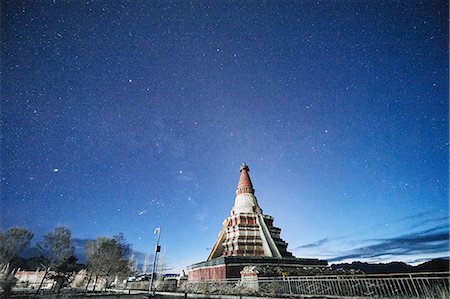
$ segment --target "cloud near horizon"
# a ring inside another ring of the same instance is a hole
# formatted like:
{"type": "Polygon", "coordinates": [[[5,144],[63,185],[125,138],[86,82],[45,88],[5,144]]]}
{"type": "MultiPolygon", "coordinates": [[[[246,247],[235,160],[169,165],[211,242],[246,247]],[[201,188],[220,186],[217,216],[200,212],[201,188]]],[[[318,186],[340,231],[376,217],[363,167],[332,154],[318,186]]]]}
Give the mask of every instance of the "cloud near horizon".
{"type": "Polygon", "coordinates": [[[306,248],[312,248],[322,246],[324,244],[329,242],[330,241],[329,238],[324,238],[314,242],[303,245],[298,246],[292,250],[295,250],[293,251],[306,248]]]}
{"type": "Polygon", "coordinates": [[[448,256],[449,246],[449,230],[448,223],[418,232],[391,238],[379,239],[374,239],[374,244],[357,248],[344,252],[333,258],[328,259],[329,262],[337,262],[349,259],[362,259],[392,256],[404,256],[416,254],[432,254],[441,253],[448,256]]]}

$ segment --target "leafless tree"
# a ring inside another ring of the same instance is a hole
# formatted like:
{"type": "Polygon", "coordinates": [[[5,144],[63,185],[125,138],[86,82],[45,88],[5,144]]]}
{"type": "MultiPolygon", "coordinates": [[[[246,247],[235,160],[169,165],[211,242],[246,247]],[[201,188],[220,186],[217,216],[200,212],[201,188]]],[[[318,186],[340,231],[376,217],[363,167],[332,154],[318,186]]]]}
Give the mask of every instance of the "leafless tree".
{"type": "Polygon", "coordinates": [[[119,235],[112,238],[107,238],[103,237],[97,238],[95,242],[93,241],[89,242],[86,249],[87,264],[90,272],[90,275],[88,283],[86,287],[87,289],[93,275],[95,276],[93,290],[95,290],[98,278],[103,278],[105,281],[105,290],[112,282],[111,278],[116,276],[125,277],[131,274],[133,266],[128,257],[132,252],[131,245],[125,241],[123,235],[119,235]]]}
{"type": "Polygon", "coordinates": [[[27,230],[22,228],[11,228],[3,232],[0,232],[0,291],[1,295],[7,297],[15,283],[16,279],[14,276],[16,270],[9,266],[13,260],[18,257],[20,253],[28,247],[33,236],[33,234],[27,230]]]}
{"type": "Polygon", "coordinates": [[[36,293],[39,294],[41,288],[51,269],[55,272],[54,278],[57,283],[55,288],[55,292],[58,293],[62,285],[67,278],[66,274],[68,270],[68,265],[74,262],[73,251],[71,233],[70,229],[63,227],[56,227],[54,231],[45,235],[44,240],[39,246],[45,258],[45,262],[41,264],[45,271],[44,275],[36,293]]]}
{"type": "Polygon", "coordinates": [[[4,232],[0,232],[0,266],[6,266],[25,249],[28,247],[33,236],[33,234],[27,230],[22,228],[10,228],[4,232]]]}

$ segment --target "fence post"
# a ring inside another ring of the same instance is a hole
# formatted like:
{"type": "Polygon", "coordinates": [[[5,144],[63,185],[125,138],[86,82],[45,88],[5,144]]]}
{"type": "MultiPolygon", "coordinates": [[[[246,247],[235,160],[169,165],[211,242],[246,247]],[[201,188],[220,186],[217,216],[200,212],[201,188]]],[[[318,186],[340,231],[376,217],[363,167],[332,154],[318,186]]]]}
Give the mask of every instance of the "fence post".
{"type": "Polygon", "coordinates": [[[290,296],[291,298],[293,294],[292,291],[291,287],[290,278],[289,277],[285,277],[287,278],[288,286],[290,296]]]}
{"type": "Polygon", "coordinates": [[[411,280],[411,282],[414,288],[417,298],[421,297],[420,296],[416,286],[413,278],[411,274],[409,274],[409,276],[411,280]]]}

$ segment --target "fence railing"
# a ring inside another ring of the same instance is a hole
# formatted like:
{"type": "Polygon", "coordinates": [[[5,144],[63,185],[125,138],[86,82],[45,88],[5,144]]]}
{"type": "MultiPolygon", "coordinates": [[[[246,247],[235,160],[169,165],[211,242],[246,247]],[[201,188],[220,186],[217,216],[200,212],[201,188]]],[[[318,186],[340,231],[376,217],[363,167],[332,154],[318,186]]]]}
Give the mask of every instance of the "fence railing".
{"type": "Polygon", "coordinates": [[[450,298],[449,277],[449,272],[438,273],[413,273],[382,275],[350,275],[279,277],[274,278],[252,277],[241,279],[230,279],[224,280],[188,282],[185,287],[187,291],[199,293],[214,294],[254,294],[277,297],[278,296],[316,296],[339,297],[367,297],[390,298],[450,298]]]}

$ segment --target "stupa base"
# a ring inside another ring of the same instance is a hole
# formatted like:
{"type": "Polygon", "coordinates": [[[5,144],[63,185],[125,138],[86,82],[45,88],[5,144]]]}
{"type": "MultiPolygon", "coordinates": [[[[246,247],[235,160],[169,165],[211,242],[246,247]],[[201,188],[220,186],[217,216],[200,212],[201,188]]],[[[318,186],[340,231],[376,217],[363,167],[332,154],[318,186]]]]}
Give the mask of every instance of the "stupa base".
{"type": "Polygon", "coordinates": [[[188,281],[211,280],[218,280],[232,278],[241,278],[241,271],[247,266],[257,266],[265,269],[277,276],[281,275],[280,271],[289,273],[290,272],[296,272],[300,269],[307,268],[325,268],[328,264],[326,260],[313,259],[291,258],[254,257],[236,256],[232,256],[228,257],[221,257],[194,264],[188,267],[188,281]]]}

